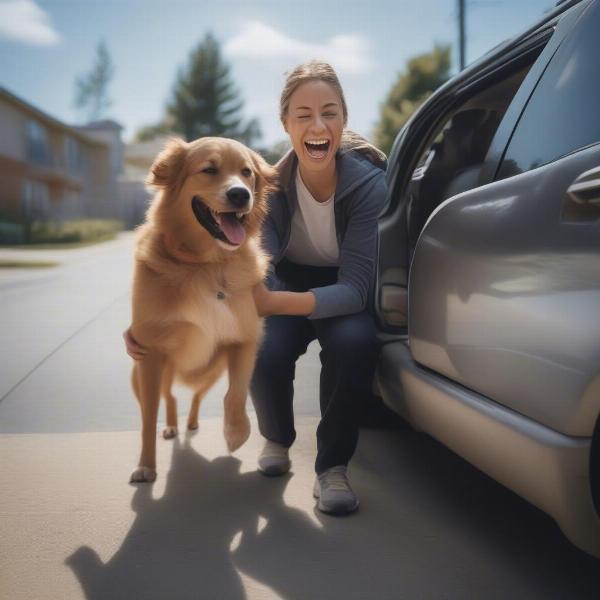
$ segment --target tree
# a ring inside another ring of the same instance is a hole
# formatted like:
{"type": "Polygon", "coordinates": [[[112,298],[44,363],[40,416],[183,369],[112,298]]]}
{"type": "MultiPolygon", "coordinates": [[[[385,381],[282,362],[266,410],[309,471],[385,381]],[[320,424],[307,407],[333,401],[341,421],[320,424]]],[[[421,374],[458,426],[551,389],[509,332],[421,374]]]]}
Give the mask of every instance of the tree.
{"type": "Polygon", "coordinates": [[[231,79],[229,66],[222,60],[218,42],[211,33],[207,33],[204,39],[191,53],[187,66],[179,71],[174,87],[171,100],[168,104],[165,117],[159,124],[142,128],[135,136],[140,141],[146,140],[156,135],[170,132],[179,134],[189,141],[202,136],[223,136],[237,139],[249,145],[262,136],[256,118],[244,122],[241,115],[243,103],[231,79]]]}
{"type": "Polygon", "coordinates": [[[441,85],[448,80],[451,62],[450,57],[450,46],[436,46],[432,52],[419,55],[412,58],[408,61],[405,72],[401,73],[380,108],[380,120],[376,128],[375,135],[376,145],[388,154],[398,132],[417,108],[441,85]]]}
{"type": "Polygon", "coordinates": [[[96,51],[95,61],[90,72],[86,75],[77,77],[75,83],[75,106],[85,114],[85,118],[89,121],[93,121],[98,120],[112,103],[108,96],[108,86],[114,75],[114,67],[106,45],[102,40],[98,45],[96,51]]]}
{"type": "Polygon", "coordinates": [[[265,158],[269,164],[276,164],[286,153],[291,147],[291,143],[288,139],[284,139],[275,143],[267,148],[262,148],[257,149],[260,154],[265,158]]]}

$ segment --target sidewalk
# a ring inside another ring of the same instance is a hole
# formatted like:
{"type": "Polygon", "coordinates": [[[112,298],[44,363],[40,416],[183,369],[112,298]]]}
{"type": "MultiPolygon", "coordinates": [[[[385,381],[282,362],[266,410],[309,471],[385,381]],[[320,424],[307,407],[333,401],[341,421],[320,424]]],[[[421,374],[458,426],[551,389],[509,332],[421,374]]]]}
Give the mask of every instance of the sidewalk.
{"type": "Polygon", "coordinates": [[[53,272],[61,268],[84,263],[95,258],[104,256],[106,252],[118,248],[130,248],[133,242],[134,232],[127,231],[118,233],[114,240],[77,248],[55,248],[33,249],[25,246],[21,248],[10,248],[0,247],[0,260],[33,261],[43,261],[56,262],[58,266],[39,268],[0,268],[0,285],[7,283],[43,279],[53,276],[53,272]]]}

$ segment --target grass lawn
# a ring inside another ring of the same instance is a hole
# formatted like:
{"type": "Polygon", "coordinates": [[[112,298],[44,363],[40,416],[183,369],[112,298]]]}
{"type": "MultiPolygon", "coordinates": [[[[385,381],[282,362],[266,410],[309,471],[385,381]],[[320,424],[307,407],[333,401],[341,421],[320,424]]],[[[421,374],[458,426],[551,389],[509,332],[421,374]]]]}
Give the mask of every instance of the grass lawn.
{"type": "Polygon", "coordinates": [[[3,249],[20,250],[29,251],[27,250],[68,249],[72,249],[85,247],[112,240],[116,238],[116,233],[112,233],[92,240],[79,242],[35,243],[12,245],[6,245],[0,244],[0,251],[3,249]]]}
{"type": "Polygon", "coordinates": [[[19,260],[10,260],[0,259],[0,268],[42,268],[55,267],[61,263],[50,261],[19,260]]]}

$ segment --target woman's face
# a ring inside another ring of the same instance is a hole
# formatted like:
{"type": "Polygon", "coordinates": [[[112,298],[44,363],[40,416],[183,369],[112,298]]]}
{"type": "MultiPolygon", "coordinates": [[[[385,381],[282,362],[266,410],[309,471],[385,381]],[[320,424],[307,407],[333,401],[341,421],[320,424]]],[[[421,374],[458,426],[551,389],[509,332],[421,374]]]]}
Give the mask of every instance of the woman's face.
{"type": "Polygon", "coordinates": [[[290,98],[287,115],[285,121],[285,128],[291,139],[292,144],[303,170],[316,172],[327,171],[335,162],[335,154],[340,145],[344,121],[340,96],[328,83],[318,80],[302,83],[294,92],[290,98]]]}

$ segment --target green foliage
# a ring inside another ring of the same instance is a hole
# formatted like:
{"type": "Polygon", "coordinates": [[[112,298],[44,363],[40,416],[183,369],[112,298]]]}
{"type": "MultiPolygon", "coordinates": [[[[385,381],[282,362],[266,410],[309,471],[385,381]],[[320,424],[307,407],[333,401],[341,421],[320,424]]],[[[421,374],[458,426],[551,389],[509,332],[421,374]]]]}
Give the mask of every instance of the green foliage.
{"type": "Polygon", "coordinates": [[[375,132],[376,145],[388,155],[397,134],[417,108],[441,85],[448,80],[451,66],[450,51],[450,46],[436,46],[432,52],[419,55],[412,58],[408,61],[405,72],[401,73],[380,108],[380,119],[375,132]]]}
{"type": "Polygon", "coordinates": [[[60,222],[34,222],[32,226],[31,235],[31,243],[56,243],[98,241],[114,237],[117,232],[123,229],[123,222],[113,219],[80,219],[60,222]]]}
{"type": "Polygon", "coordinates": [[[114,67],[106,45],[102,40],[97,47],[95,61],[90,72],[86,75],[77,77],[75,83],[75,106],[85,114],[85,118],[89,121],[94,121],[99,119],[111,105],[112,103],[108,96],[108,86],[114,75],[114,67]]]}
{"type": "Polygon", "coordinates": [[[171,134],[173,133],[173,126],[165,122],[154,125],[145,126],[136,131],[134,138],[134,142],[143,142],[152,140],[160,136],[171,134]]]}
{"type": "MultiPolygon", "coordinates": [[[[77,219],[79,220],[55,221],[34,221],[30,227],[30,237],[27,243],[36,244],[63,244],[104,241],[113,238],[117,232],[123,229],[123,222],[113,219],[77,219]]],[[[0,222],[0,244],[13,244],[26,243],[25,227],[0,222]]]]}
{"type": "Polygon", "coordinates": [[[187,66],[179,71],[165,116],[159,124],[145,127],[139,130],[135,136],[137,141],[145,141],[162,134],[171,133],[179,134],[189,141],[204,136],[222,136],[237,139],[249,145],[261,137],[258,121],[254,119],[244,122],[241,114],[243,103],[230,75],[230,67],[222,60],[219,43],[211,33],[207,33],[203,41],[191,52],[187,66]]]}
{"type": "Polygon", "coordinates": [[[47,268],[56,266],[60,263],[53,261],[23,260],[17,259],[11,260],[0,259],[0,268],[47,268]]]}
{"type": "Polygon", "coordinates": [[[258,150],[260,154],[264,157],[267,162],[272,165],[278,162],[291,147],[290,141],[286,139],[278,142],[267,148],[262,149],[262,148],[258,150]]]}

